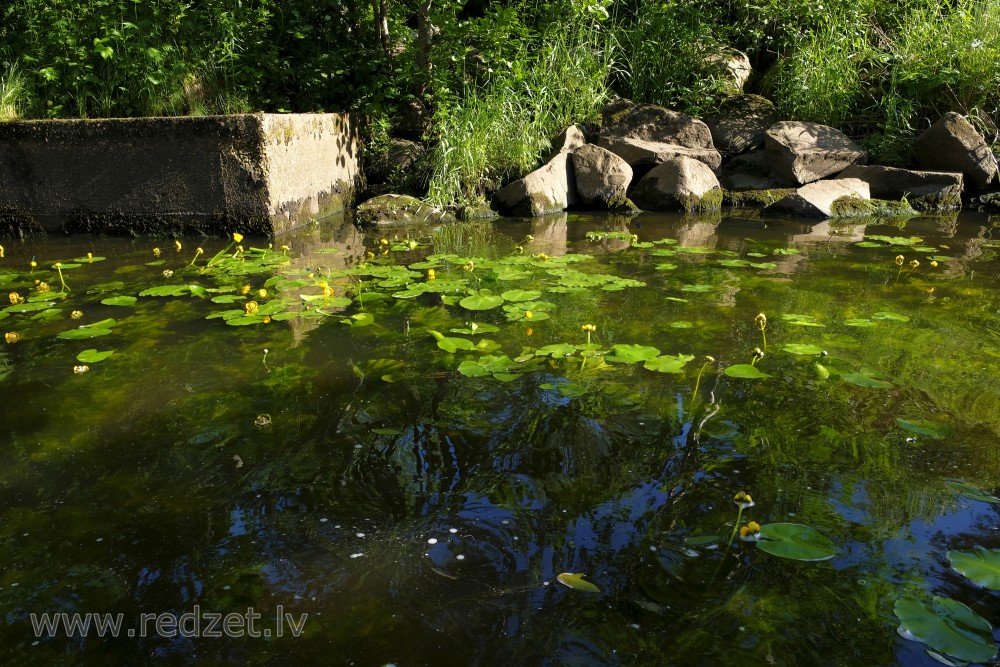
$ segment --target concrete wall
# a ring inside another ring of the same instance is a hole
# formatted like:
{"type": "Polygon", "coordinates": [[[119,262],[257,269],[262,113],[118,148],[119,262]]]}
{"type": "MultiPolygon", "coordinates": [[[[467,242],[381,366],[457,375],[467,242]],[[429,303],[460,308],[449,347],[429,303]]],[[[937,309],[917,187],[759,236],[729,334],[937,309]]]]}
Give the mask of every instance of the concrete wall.
{"type": "Polygon", "coordinates": [[[248,233],[276,235],[314,218],[349,206],[359,174],[360,144],[349,117],[341,114],[249,114],[229,116],[127,119],[25,121],[0,124],[0,235],[34,229],[122,233],[201,231],[220,234],[238,230],[248,233]]]}

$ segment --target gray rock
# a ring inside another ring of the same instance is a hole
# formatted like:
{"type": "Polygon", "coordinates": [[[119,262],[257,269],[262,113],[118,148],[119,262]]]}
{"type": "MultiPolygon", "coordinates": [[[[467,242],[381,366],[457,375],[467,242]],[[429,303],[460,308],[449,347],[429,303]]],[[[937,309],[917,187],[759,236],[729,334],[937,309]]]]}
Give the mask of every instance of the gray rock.
{"type": "Polygon", "coordinates": [[[581,203],[585,205],[598,205],[609,208],[615,208],[626,196],[626,192],[632,180],[633,170],[625,160],[611,152],[598,146],[589,144],[578,147],[572,154],[577,192],[581,203]]]}
{"type": "Polygon", "coordinates": [[[561,151],[572,151],[586,144],[587,140],[582,130],[576,124],[568,127],[553,140],[550,152],[546,159],[546,161],[554,157],[561,151]]]}
{"type": "Polygon", "coordinates": [[[845,197],[854,197],[864,201],[870,200],[870,190],[867,182],[854,178],[844,178],[819,181],[801,186],[794,193],[763,209],[767,213],[779,213],[824,218],[837,217],[833,205],[836,200],[845,197]]]}
{"type": "Polygon", "coordinates": [[[775,173],[791,179],[800,184],[806,184],[836,173],[854,164],[864,164],[867,160],[867,155],[863,149],[848,138],[845,134],[834,128],[816,123],[796,121],[784,121],[773,124],[765,133],[765,146],[772,160],[772,167],[775,173]]]}
{"type": "Polygon", "coordinates": [[[765,150],[757,150],[740,155],[730,160],[722,167],[719,179],[721,184],[726,190],[734,191],[782,189],[798,185],[794,180],[774,173],[770,156],[765,150]]]}
{"type": "Polygon", "coordinates": [[[714,171],[720,168],[722,160],[721,154],[713,148],[691,148],[676,144],[651,141],[635,138],[612,136],[600,136],[597,145],[608,150],[622,158],[632,167],[647,165],[657,165],[667,160],[677,157],[687,157],[695,159],[705,164],[714,171]]]}
{"type": "Polygon", "coordinates": [[[501,213],[534,217],[562,211],[578,201],[571,151],[563,150],[541,167],[522,178],[507,185],[494,194],[493,203],[501,213]]]}
{"type": "Polygon", "coordinates": [[[655,167],[640,180],[632,194],[632,199],[641,209],[659,211],[670,211],[683,210],[687,211],[716,209],[721,208],[722,192],[715,174],[703,162],[687,157],[675,157],[655,167]]]}
{"type": "Polygon", "coordinates": [[[711,132],[705,123],[688,115],[651,104],[634,103],[630,100],[619,98],[606,105],[602,111],[602,135],[610,137],[621,137],[659,143],[674,144],[693,149],[714,149],[711,132]]]}
{"type": "Polygon", "coordinates": [[[703,68],[706,74],[724,83],[729,92],[741,94],[744,87],[752,72],[751,64],[748,56],[739,50],[724,46],[717,46],[704,57],[703,68]]]}
{"type": "Polygon", "coordinates": [[[961,198],[963,187],[963,174],[958,172],[919,171],[882,166],[869,166],[855,165],[848,168],[838,174],[837,178],[858,178],[869,183],[871,196],[878,199],[895,200],[905,198],[916,211],[931,211],[956,210],[961,208],[961,198]]]}
{"type": "Polygon", "coordinates": [[[370,159],[366,160],[366,175],[370,184],[383,183],[390,180],[398,180],[400,176],[406,174],[425,153],[425,149],[423,145],[417,142],[398,138],[392,138],[384,150],[370,155],[370,159]]]}
{"type": "Polygon", "coordinates": [[[763,97],[756,95],[741,95],[727,99],[721,106],[719,112],[705,121],[710,129],[715,147],[724,154],[736,155],[763,146],[767,129],[781,119],[773,103],[763,97]]]}
{"type": "Polygon", "coordinates": [[[997,176],[997,160],[983,138],[969,122],[958,113],[948,112],[918,138],[914,146],[914,155],[916,164],[925,169],[953,172],[961,172],[970,186],[984,187],[990,184],[997,176]]]}
{"type": "Polygon", "coordinates": [[[454,222],[455,218],[451,214],[429,205],[412,196],[393,194],[386,194],[369,199],[358,206],[355,213],[355,221],[360,225],[399,226],[412,225],[425,223],[454,222]]]}

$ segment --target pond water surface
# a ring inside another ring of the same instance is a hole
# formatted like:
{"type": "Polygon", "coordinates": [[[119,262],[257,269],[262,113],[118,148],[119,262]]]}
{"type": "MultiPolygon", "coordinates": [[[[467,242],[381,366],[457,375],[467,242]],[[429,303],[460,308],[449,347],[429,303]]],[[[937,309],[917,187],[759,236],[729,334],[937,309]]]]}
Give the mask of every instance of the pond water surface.
{"type": "MultiPolygon", "coordinates": [[[[933,665],[927,644],[898,634],[897,601],[955,600],[995,625],[1000,622],[1000,596],[952,569],[949,552],[1000,549],[1000,279],[1000,245],[986,216],[917,218],[898,225],[649,215],[633,218],[575,215],[366,236],[342,220],[317,224],[273,243],[243,239],[244,254],[219,239],[171,239],[45,238],[3,242],[0,289],[26,301],[0,310],[0,330],[17,338],[0,346],[0,661],[4,664],[121,664],[570,665],[933,665]],[[832,543],[833,558],[811,562],[782,558],[734,537],[740,490],[753,496],[739,523],[807,525],[832,543]],[[120,636],[36,631],[42,613],[121,614],[120,636]],[[243,637],[205,634],[212,614],[243,614],[243,637]],[[564,573],[582,573],[600,592],[581,591],[557,581],[564,573]]],[[[979,645],[1000,641],[996,630],[979,630],[979,645]]]]}

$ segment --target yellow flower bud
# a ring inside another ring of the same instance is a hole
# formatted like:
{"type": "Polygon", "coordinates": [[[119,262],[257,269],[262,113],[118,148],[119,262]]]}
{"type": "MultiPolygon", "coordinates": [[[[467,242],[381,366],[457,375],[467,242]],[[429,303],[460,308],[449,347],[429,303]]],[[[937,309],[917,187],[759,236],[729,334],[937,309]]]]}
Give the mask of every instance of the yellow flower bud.
{"type": "Polygon", "coordinates": [[[251,288],[250,284],[246,284],[240,287],[240,294],[245,295],[249,293],[251,288]]]}
{"type": "Polygon", "coordinates": [[[917,268],[918,267],[920,263],[918,260],[914,259],[909,262],[909,266],[913,269],[917,268]]]}
{"type": "Polygon", "coordinates": [[[73,374],[81,374],[85,373],[89,371],[89,366],[85,365],[79,365],[73,367],[73,374]]]}
{"type": "Polygon", "coordinates": [[[261,299],[266,298],[267,294],[267,290],[263,288],[262,288],[258,290],[258,295],[261,299]]]}
{"type": "Polygon", "coordinates": [[[931,260],[929,264],[930,264],[931,267],[936,267],[938,266],[938,262],[935,260],[931,260]]]}
{"type": "Polygon", "coordinates": [[[234,232],[232,236],[233,236],[233,241],[237,243],[241,243],[244,237],[244,236],[238,232],[234,232]]]}
{"type": "Polygon", "coordinates": [[[154,257],[159,257],[161,254],[161,249],[158,247],[154,247],[152,251],[154,257]]]}
{"type": "Polygon", "coordinates": [[[15,332],[9,332],[5,333],[5,343],[12,344],[18,342],[19,338],[19,334],[15,332]]]}
{"type": "Polygon", "coordinates": [[[81,319],[84,315],[83,311],[77,310],[73,310],[70,315],[71,319],[77,320],[81,319]]]}
{"type": "Polygon", "coordinates": [[[533,312],[529,310],[525,311],[524,315],[526,319],[531,319],[533,316],[533,312]]]}
{"type": "Polygon", "coordinates": [[[10,303],[14,305],[18,305],[24,303],[25,299],[21,295],[16,292],[10,292],[9,297],[10,303]]]}
{"type": "Polygon", "coordinates": [[[182,249],[182,245],[180,241],[179,240],[175,240],[175,251],[179,253],[182,249]]]}
{"type": "Polygon", "coordinates": [[[432,281],[436,279],[436,273],[434,269],[428,269],[427,274],[427,279],[428,281],[432,281]]]}
{"type": "Polygon", "coordinates": [[[905,259],[903,255],[897,255],[894,259],[895,264],[899,266],[903,264],[905,259]]]}
{"type": "Polygon", "coordinates": [[[245,303],[245,310],[247,315],[253,314],[257,311],[258,307],[258,303],[252,300],[245,303]]]}
{"type": "Polygon", "coordinates": [[[165,269],[162,273],[165,278],[169,278],[173,276],[173,271],[169,269],[165,269]]]}

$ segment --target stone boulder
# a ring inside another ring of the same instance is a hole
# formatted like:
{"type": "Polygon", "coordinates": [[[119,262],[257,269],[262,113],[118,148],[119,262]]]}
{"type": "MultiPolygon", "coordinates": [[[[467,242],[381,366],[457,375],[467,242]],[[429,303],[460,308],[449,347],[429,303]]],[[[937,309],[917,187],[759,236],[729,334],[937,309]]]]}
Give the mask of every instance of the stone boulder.
{"type": "Polygon", "coordinates": [[[784,121],[773,124],[765,133],[765,146],[772,160],[772,167],[775,173],[793,180],[799,184],[806,184],[836,173],[854,164],[864,164],[867,160],[867,153],[843,133],[834,128],[816,123],[797,121],[784,121]]]}
{"type": "Polygon", "coordinates": [[[756,150],[737,156],[729,161],[722,167],[719,178],[722,187],[730,191],[740,191],[782,189],[798,185],[793,179],[774,173],[771,158],[766,150],[756,150]]]}
{"type": "Polygon", "coordinates": [[[573,125],[568,127],[553,140],[550,151],[545,161],[548,161],[563,151],[567,151],[571,152],[578,148],[587,144],[587,140],[583,131],[577,125],[573,125]]]}
{"type": "Polygon", "coordinates": [[[620,137],[645,141],[672,144],[695,149],[714,149],[711,132],[705,123],[688,115],[651,104],[635,103],[630,100],[619,98],[606,105],[602,111],[602,136],[620,137]]]}
{"type": "Polygon", "coordinates": [[[715,174],[704,163],[689,157],[676,157],[665,161],[648,172],[636,186],[631,198],[641,209],[657,211],[688,211],[717,209],[721,208],[722,192],[715,174]]]}
{"type": "Polygon", "coordinates": [[[355,221],[362,226],[374,225],[379,226],[400,226],[433,223],[455,222],[455,218],[451,214],[429,205],[412,196],[393,194],[386,194],[371,198],[358,206],[355,213],[355,221]]]}
{"type": "Polygon", "coordinates": [[[882,166],[869,166],[855,165],[848,168],[838,174],[838,178],[855,178],[865,181],[869,184],[871,196],[878,199],[895,200],[905,198],[916,211],[939,211],[960,209],[963,186],[963,174],[958,172],[919,171],[882,166]]]}
{"type": "Polygon", "coordinates": [[[383,150],[370,154],[365,161],[365,173],[371,185],[397,180],[408,172],[424,154],[426,150],[423,145],[417,142],[398,138],[391,138],[388,144],[383,150]]]}
{"type": "Polygon", "coordinates": [[[969,122],[958,113],[948,112],[928,129],[919,136],[914,146],[915,163],[921,168],[951,172],[961,172],[970,186],[977,187],[987,187],[997,176],[997,160],[983,138],[969,122]]]}
{"type": "Polygon", "coordinates": [[[814,217],[829,218],[838,216],[834,206],[835,201],[844,197],[855,198],[865,201],[870,200],[870,191],[868,183],[856,178],[847,178],[818,181],[801,186],[793,193],[764,209],[764,213],[778,213],[814,217]]]}
{"type": "Polygon", "coordinates": [[[704,57],[702,69],[704,73],[722,83],[727,92],[741,94],[746,83],[752,72],[751,64],[748,56],[739,50],[725,46],[716,46],[708,51],[704,57]]]}
{"type": "Polygon", "coordinates": [[[780,120],[780,116],[774,104],[765,98],[757,95],[740,95],[726,100],[720,107],[719,112],[705,120],[710,129],[715,148],[726,155],[738,155],[763,146],[766,130],[780,120]]]}
{"type": "Polygon", "coordinates": [[[573,151],[572,156],[577,193],[582,204],[590,206],[597,205],[612,209],[618,208],[624,203],[627,190],[632,180],[633,172],[631,167],[624,159],[605,149],[591,144],[586,144],[573,151]]]}
{"type": "Polygon", "coordinates": [[[507,185],[494,194],[493,201],[495,207],[504,214],[534,217],[562,211],[578,201],[571,151],[563,150],[558,153],[543,166],[522,178],[507,185]]]}
{"type": "Polygon", "coordinates": [[[706,165],[713,171],[718,170],[722,162],[722,155],[713,148],[691,148],[676,144],[651,141],[635,138],[611,136],[600,136],[597,145],[604,148],[620,157],[633,167],[641,166],[656,165],[677,157],[686,157],[698,160],[706,165]]]}

